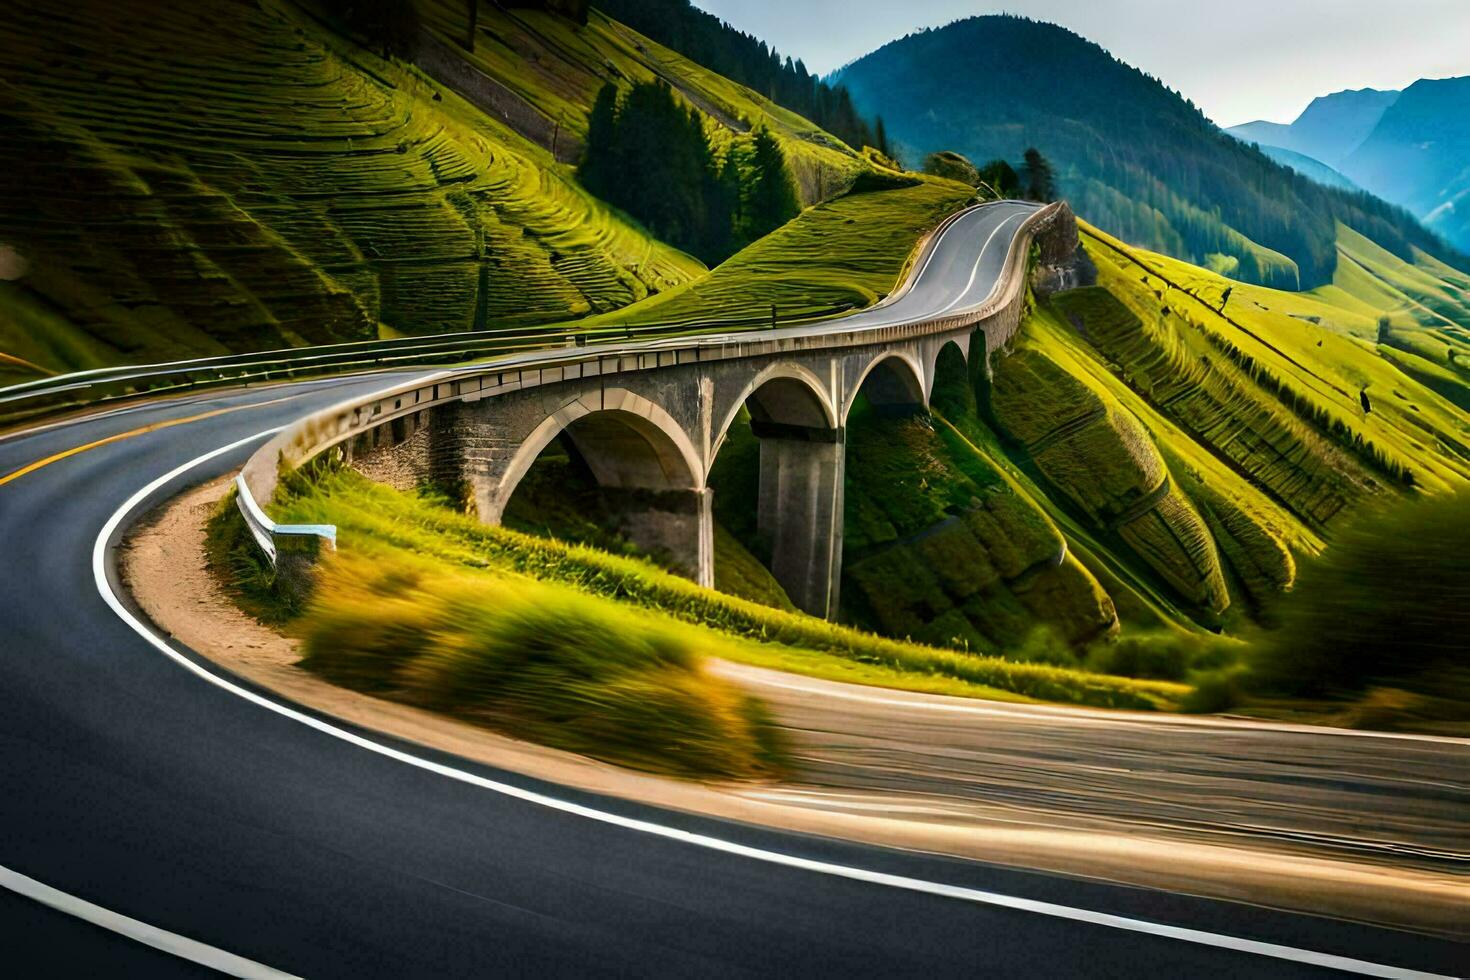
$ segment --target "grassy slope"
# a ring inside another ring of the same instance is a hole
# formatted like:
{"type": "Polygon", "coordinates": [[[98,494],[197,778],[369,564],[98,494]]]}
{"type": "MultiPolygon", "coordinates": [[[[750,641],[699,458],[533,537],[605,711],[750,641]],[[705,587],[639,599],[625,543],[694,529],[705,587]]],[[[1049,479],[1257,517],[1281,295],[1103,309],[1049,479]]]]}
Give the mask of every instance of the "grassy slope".
{"type": "Polygon", "coordinates": [[[1173,706],[1183,693],[1181,686],[959,653],[886,639],[795,612],[779,610],[698,587],[643,560],[483,525],[431,498],[400,493],[369,483],[352,472],[326,474],[313,481],[289,480],[289,493],[272,509],[278,520],[335,523],[343,552],[374,557],[387,565],[399,560],[419,565],[425,556],[440,564],[504,575],[519,575],[562,584],[602,597],[619,600],[709,633],[704,646],[732,659],[858,682],[981,697],[1007,696],[1108,706],[1146,708],[1173,706]]]}
{"type": "MultiPolygon", "coordinates": [[[[1370,281],[1352,276],[1309,295],[1236,284],[1182,262],[1135,250],[1126,259],[1112,239],[1089,233],[1103,276],[1102,283],[1136,296],[1139,310],[1168,308],[1176,334],[1200,336],[1226,358],[1248,358],[1258,381],[1277,403],[1287,401],[1298,423],[1313,429],[1331,451],[1346,454],[1351,461],[1337,468],[1345,473],[1356,466],[1366,473],[1355,481],[1371,493],[1373,486],[1401,482],[1401,473],[1411,473],[1415,485],[1442,491],[1470,477],[1470,418],[1450,400],[1404,373],[1374,341],[1378,315],[1402,318],[1407,314],[1377,305],[1383,288],[1424,279],[1425,271],[1382,255],[1379,273],[1370,281]],[[1235,285],[1224,316],[1216,312],[1223,291],[1235,285]],[[1365,414],[1359,397],[1366,390],[1372,409],[1365,414]]],[[[1360,248],[1364,240],[1343,228],[1345,250],[1360,248]]],[[[1451,337],[1459,327],[1445,327],[1451,337]]],[[[1442,287],[1453,296],[1452,283],[1442,287]]]]}
{"type": "Polygon", "coordinates": [[[844,305],[864,307],[887,295],[897,284],[919,238],[973,197],[973,189],[964,184],[927,177],[914,186],[848,194],[806,210],[796,219],[728,259],[708,275],[617,312],[599,317],[600,322],[633,322],[766,315],[774,305],[782,318],[844,305]]]}
{"type": "MultiPolygon", "coordinates": [[[[973,578],[991,564],[984,547],[966,542],[942,559],[920,549],[950,542],[955,517],[999,475],[1015,495],[1045,515],[1118,612],[1124,637],[1158,629],[1241,628],[1293,582],[1298,557],[1318,552],[1342,518],[1370,502],[1422,490],[1441,492],[1470,480],[1470,415],[1401,365],[1406,351],[1376,343],[1379,316],[1389,314],[1394,335],[1456,338],[1456,328],[1423,323],[1425,309],[1404,302],[1410,288],[1423,304],[1455,302],[1463,275],[1436,265],[1409,266],[1344,233],[1343,250],[1372,261],[1373,269],[1311,293],[1290,293],[1233,283],[1216,274],[1125,245],[1084,226],[1084,241],[1098,268],[1098,285],[1059,294],[1030,311],[1020,336],[995,360],[978,417],[936,388],[933,430],[914,422],[850,427],[845,601],[859,622],[944,643],[949,635],[972,642],[981,622],[1005,613],[1003,597],[982,595],[966,604],[939,569],[957,567],[973,578]],[[1358,398],[1365,385],[1373,408],[1365,415],[1358,398]],[[1233,288],[1223,316],[1218,311],[1225,289],[1233,288]]],[[[1012,649],[1036,623],[1047,623],[1067,640],[1085,591],[1077,581],[1037,617],[1016,616],[982,648],[1012,649]]]]}
{"type": "Polygon", "coordinates": [[[471,53],[462,44],[468,33],[468,8],[462,0],[416,0],[425,22],[437,35],[456,48],[465,61],[535,105],[577,140],[585,137],[586,116],[598,89],[610,79],[622,85],[661,77],[706,115],[707,129],[718,148],[754,126],[765,126],[776,136],[786,154],[807,205],[842,192],[865,167],[856,153],[809,121],[745,87],[712,72],[593,9],[585,27],[537,10],[507,10],[480,0],[475,48],[471,53]]]}
{"type": "Polygon", "coordinates": [[[30,274],[0,294],[0,351],[53,371],[117,362],[374,336],[380,321],[403,333],[472,327],[480,301],[486,321],[547,321],[622,306],[701,274],[700,263],[659,243],[591,197],[545,152],[416,71],[350,46],[286,3],[177,5],[147,0],[142,4],[17,9],[0,37],[0,111],[8,133],[0,152],[0,240],[17,246],[29,261],[30,274]]]}

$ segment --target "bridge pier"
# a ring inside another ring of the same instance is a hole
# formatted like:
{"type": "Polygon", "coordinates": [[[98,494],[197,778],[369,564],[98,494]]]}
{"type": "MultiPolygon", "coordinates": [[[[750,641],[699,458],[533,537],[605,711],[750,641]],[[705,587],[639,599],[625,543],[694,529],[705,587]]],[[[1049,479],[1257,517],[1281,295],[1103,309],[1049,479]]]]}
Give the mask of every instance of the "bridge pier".
{"type": "Polygon", "coordinates": [[[838,608],[842,548],[845,462],[845,430],[754,422],[752,428],[760,444],[760,480],[757,507],[757,532],[770,547],[772,573],[798,608],[817,616],[835,620],[838,608]]]}
{"type": "Polygon", "coordinates": [[[608,486],[600,488],[599,493],[616,531],[643,552],[665,558],[671,570],[705,587],[713,587],[714,577],[712,491],[708,489],[694,490],[656,490],[608,486]]]}

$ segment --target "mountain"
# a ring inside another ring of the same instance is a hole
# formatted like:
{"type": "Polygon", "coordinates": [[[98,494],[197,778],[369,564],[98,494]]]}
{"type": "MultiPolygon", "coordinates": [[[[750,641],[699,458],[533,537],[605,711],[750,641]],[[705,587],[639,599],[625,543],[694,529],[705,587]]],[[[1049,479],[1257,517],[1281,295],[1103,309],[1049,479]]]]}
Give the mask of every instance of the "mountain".
{"type": "MultiPolygon", "coordinates": [[[[1228,132],[1281,160],[1275,148],[1306,155],[1341,173],[1354,184],[1383,199],[1405,207],[1455,248],[1470,251],[1470,104],[1470,76],[1466,77],[1418,81],[1401,92],[1367,89],[1335,93],[1317,98],[1299,118],[1289,125],[1258,121],[1231,128],[1228,132]]],[[[1323,175],[1297,168],[1318,180],[1323,175]]]]}
{"type": "Polygon", "coordinates": [[[1259,144],[1261,152],[1276,162],[1323,185],[1351,192],[1362,191],[1360,187],[1345,176],[1314,157],[1296,151],[1273,145],[1259,144]]]}
{"type": "Polygon", "coordinates": [[[1459,248],[1470,249],[1470,76],[1419,81],[1406,88],[1364,140],[1342,160],[1342,171],[1373,193],[1404,205],[1459,248]]]}
{"type": "Polygon", "coordinates": [[[1061,192],[1083,217],[1129,241],[1231,273],[1244,281],[1294,288],[1312,288],[1332,281],[1337,261],[1337,225],[1340,221],[1408,261],[1418,249],[1458,266],[1467,262],[1401,210],[1365,195],[1325,188],[1219,131],[1192,103],[1078,35],[1057,26],[1009,16],[971,18],[896,40],[839,71],[833,79],[849,88],[860,111],[884,118],[890,138],[912,160],[937,150],[956,150],[979,162],[1001,157],[1016,161],[1027,146],[1037,146],[1057,167],[1061,192]]]}
{"type": "MultiPolygon", "coordinates": [[[[1366,89],[1339,92],[1316,98],[1290,126],[1281,127],[1274,132],[1275,138],[1252,135],[1249,139],[1293,150],[1321,161],[1331,167],[1338,167],[1347,155],[1363,142],[1378,124],[1384,114],[1400,96],[1399,91],[1366,89]]],[[[1230,130],[1231,134],[1246,138],[1239,130],[1246,127],[1234,127],[1230,130]]],[[[1260,122],[1246,125],[1259,128],[1260,122]]]]}
{"type": "Polygon", "coordinates": [[[1226,131],[1245,142],[1284,148],[1289,147],[1291,140],[1291,125],[1261,120],[1257,120],[1226,129],[1226,131]]]}

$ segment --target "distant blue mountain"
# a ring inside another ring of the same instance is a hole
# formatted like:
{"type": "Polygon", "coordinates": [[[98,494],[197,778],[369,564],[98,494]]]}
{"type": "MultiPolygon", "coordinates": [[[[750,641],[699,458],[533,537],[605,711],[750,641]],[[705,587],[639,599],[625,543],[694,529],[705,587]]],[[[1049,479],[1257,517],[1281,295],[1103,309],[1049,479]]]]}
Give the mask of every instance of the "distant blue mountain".
{"type": "Polygon", "coordinates": [[[1352,191],[1363,190],[1358,185],[1336,170],[1317,159],[1302,153],[1279,146],[1261,143],[1257,140],[1251,140],[1259,143],[1261,151],[1277,162],[1294,170],[1298,173],[1326,186],[1352,191]]]}
{"type": "Polygon", "coordinates": [[[1460,250],[1470,249],[1470,78],[1464,77],[1419,81],[1400,92],[1367,89],[1341,92],[1318,98],[1290,125],[1258,121],[1227,130],[1244,141],[1259,144],[1270,156],[1314,179],[1326,181],[1321,173],[1282,157],[1282,151],[1303,154],[1371,193],[1402,206],[1460,250]]]}

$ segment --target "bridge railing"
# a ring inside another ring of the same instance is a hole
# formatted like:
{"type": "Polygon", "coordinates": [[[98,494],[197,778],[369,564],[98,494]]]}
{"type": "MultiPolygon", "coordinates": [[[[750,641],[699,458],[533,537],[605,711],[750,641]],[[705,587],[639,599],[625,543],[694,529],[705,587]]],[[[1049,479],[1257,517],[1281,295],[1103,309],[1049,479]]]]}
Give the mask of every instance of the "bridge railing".
{"type": "MultiPolygon", "coordinates": [[[[1028,249],[1038,230],[1066,211],[1065,203],[1040,208],[1022,222],[1010,244],[1004,272],[989,299],[974,308],[902,325],[827,332],[818,331],[819,323],[758,332],[687,332],[681,336],[654,337],[624,333],[625,343],[590,345],[586,348],[533,351],[471,369],[447,370],[336,404],[304,418],[278,433],[253,453],[236,482],[241,496],[257,507],[273,500],[281,467],[297,468],[327,451],[393,420],[451,402],[474,401],[538,385],[735,357],[751,357],[802,349],[865,346],[906,341],[918,336],[953,331],[1007,312],[1018,320],[1025,293],[1028,249]]],[[[895,291],[895,297],[910,287],[926,250],[936,244],[938,228],[922,245],[911,267],[910,278],[895,291]]]]}
{"type": "Polygon", "coordinates": [[[165,395],[212,387],[248,385],[310,377],[407,367],[453,364],[485,357],[549,349],[581,347],[613,341],[748,330],[817,322],[849,311],[850,304],[790,313],[737,317],[608,324],[589,327],[514,327],[386,340],[373,340],[210,357],[155,364],[119,366],[76,372],[0,388],[0,422],[18,421],[44,414],[147,395],[165,395]]]}

